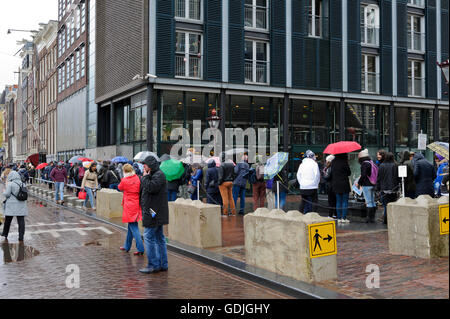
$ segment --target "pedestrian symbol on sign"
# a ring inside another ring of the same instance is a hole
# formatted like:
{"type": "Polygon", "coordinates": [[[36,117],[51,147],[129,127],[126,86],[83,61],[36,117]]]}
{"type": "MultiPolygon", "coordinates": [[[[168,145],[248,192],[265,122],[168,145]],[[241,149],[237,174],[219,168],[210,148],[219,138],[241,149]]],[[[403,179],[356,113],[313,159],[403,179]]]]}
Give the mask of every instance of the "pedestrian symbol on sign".
{"type": "Polygon", "coordinates": [[[319,238],[323,238],[319,235],[318,230],[318,229],[315,230],[316,234],[314,236],[315,244],[314,249],[314,253],[315,251],[317,246],[319,246],[319,249],[322,250],[322,249],[319,242],[319,238]]]}
{"type": "Polygon", "coordinates": [[[336,241],[336,237],[335,222],[324,222],[326,223],[312,224],[308,225],[309,231],[309,239],[310,257],[313,258],[327,256],[332,255],[337,253],[336,241]]]}

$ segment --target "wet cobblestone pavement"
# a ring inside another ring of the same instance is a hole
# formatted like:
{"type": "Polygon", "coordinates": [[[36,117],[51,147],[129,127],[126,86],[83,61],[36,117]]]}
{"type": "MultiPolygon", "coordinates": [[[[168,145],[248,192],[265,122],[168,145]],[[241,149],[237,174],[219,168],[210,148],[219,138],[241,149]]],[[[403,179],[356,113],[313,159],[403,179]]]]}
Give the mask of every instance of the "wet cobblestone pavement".
{"type": "MultiPolygon", "coordinates": [[[[379,223],[374,224],[351,223],[337,226],[337,246],[338,280],[321,282],[314,285],[346,295],[353,298],[364,299],[388,299],[392,298],[409,299],[449,299],[449,258],[426,259],[393,254],[389,253],[388,242],[388,233],[385,225],[379,223]],[[370,289],[366,287],[366,278],[370,273],[365,271],[368,265],[378,265],[380,273],[380,287],[370,289]]],[[[245,249],[243,237],[236,235],[243,232],[243,216],[222,218],[222,230],[224,247],[210,249],[211,251],[245,262],[245,249]]]]}
{"type": "Polygon", "coordinates": [[[8,243],[1,244],[0,281],[0,298],[79,298],[83,299],[104,298],[135,298],[214,299],[283,299],[289,297],[223,271],[175,253],[168,251],[169,271],[148,275],[141,274],[137,270],[146,266],[146,256],[133,256],[134,246],[129,254],[118,250],[122,245],[126,235],[124,231],[63,209],[51,206],[32,198],[28,201],[29,215],[26,219],[26,229],[25,246],[19,247],[17,240],[17,224],[14,218],[11,228],[8,243]],[[68,265],[75,265],[79,266],[80,288],[66,288],[66,280],[71,273],[65,270],[68,265]]]}

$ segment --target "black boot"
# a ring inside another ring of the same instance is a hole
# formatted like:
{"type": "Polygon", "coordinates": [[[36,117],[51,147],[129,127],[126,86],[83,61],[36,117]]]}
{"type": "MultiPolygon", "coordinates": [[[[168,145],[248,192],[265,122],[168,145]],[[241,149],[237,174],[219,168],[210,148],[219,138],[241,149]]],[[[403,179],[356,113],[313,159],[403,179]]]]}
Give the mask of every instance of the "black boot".
{"type": "Polygon", "coordinates": [[[375,216],[377,208],[378,207],[373,207],[369,208],[369,217],[370,223],[375,223],[375,216]]]}
{"type": "Polygon", "coordinates": [[[371,222],[370,218],[371,210],[373,208],[369,207],[366,207],[366,223],[370,223],[371,222]]]}

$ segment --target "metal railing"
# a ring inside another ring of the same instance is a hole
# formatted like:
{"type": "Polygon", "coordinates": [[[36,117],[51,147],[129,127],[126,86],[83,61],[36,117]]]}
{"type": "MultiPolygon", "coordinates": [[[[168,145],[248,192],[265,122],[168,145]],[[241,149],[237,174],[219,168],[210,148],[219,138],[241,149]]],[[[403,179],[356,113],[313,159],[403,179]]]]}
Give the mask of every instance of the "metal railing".
{"type": "Polygon", "coordinates": [[[412,79],[411,77],[408,77],[408,94],[409,96],[422,97],[424,96],[424,92],[425,78],[416,78],[412,79]],[[413,85],[414,83],[414,87],[413,85]]]}
{"type": "MultiPolygon", "coordinates": [[[[31,186],[38,185],[46,184],[46,185],[50,184],[54,185],[56,182],[53,181],[40,178],[34,178],[30,177],[31,184],[30,182],[27,186],[31,186]]],[[[73,189],[82,190],[83,188],[74,184],[70,184],[64,183],[64,189],[73,193],[74,193],[73,189]]],[[[92,189],[93,192],[95,197],[95,193],[101,189],[99,185],[96,189],[92,189]]]]}
{"type": "Polygon", "coordinates": [[[177,54],[175,60],[175,76],[185,77],[196,78],[201,78],[201,57],[193,56],[189,56],[187,60],[186,55],[177,54]]]}
{"type": "Polygon", "coordinates": [[[378,73],[372,72],[368,72],[366,73],[362,73],[362,81],[361,86],[362,92],[369,93],[379,93],[379,82],[380,74],[378,73]]]}
{"type": "Polygon", "coordinates": [[[178,18],[196,20],[201,20],[201,0],[176,0],[175,3],[175,17],[178,18]]]}
{"type": "Polygon", "coordinates": [[[257,83],[268,83],[267,69],[268,67],[269,62],[263,61],[246,60],[245,63],[245,80],[246,82],[257,83]]]}

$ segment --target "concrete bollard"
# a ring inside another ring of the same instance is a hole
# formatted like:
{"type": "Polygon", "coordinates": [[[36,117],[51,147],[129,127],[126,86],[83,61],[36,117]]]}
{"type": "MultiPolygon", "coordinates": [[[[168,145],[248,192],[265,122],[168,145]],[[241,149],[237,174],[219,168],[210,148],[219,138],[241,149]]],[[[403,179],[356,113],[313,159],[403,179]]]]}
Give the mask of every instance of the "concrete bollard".
{"type": "Polygon", "coordinates": [[[222,229],[221,206],[203,203],[200,201],[193,201],[189,199],[178,198],[175,202],[169,202],[169,216],[168,235],[169,239],[188,245],[201,248],[222,247],[222,229]]]}
{"type": "Polygon", "coordinates": [[[308,282],[316,282],[337,279],[337,265],[335,223],[333,219],[321,217],[316,213],[309,213],[304,215],[297,211],[290,211],[286,213],[281,210],[274,210],[270,211],[266,208],[259,208],[253,213],[245,215],[244,222],[246,262],[251,265],[268,270],[280,275],[291,277],[297,280],[308,282]]]}
{"type": "Polygon", "coordinates": [[[112,189],[102,189],[97,192],[97,196],[96,211],[97,216],[106,219],[122,217],[123,211],[122,203],[123,197],[123,193],[117,191],[112,189]]]}
{"type": "Polygon", "coordinates": [[[440,235],[439,205],[448,204],[448,197],[442,197],[438,199],[434,199],[427,195],[421,195],[417,199],[401,198],[396,202],[388,204],[387,212],[388,216],[388,226],[389,248],[390,253],[399,254],[424,258],[432,258],[445,257],[449,256],[449,235],[440,235]]]}

